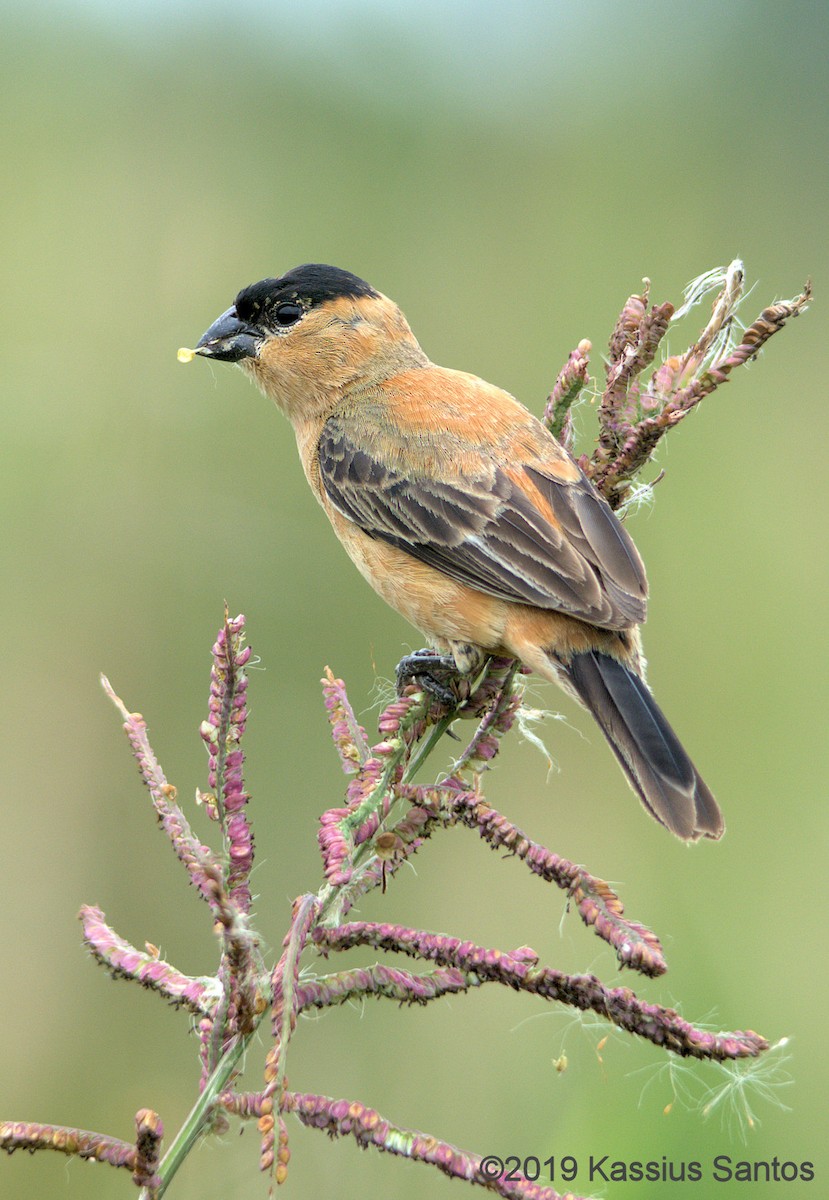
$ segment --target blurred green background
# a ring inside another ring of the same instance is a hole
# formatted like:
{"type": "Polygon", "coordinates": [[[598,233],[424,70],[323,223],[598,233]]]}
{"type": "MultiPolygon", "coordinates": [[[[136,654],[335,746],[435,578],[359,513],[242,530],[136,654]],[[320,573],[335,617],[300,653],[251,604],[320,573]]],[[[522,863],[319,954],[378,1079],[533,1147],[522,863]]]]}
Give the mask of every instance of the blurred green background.
{"type": "MultiPolygon", "coordinates": [[[[252,673],[247,775],[256,825],[258,915],[263,934],[278,947],[294,895],[319,887],[316,816],[341,798],[343,784],[323,714],[317,679],[330,663],[371,728],[376,683],[419,638],[374,596],[346,560],[304,484],[289,427],[236,370],[175,361],[247,283],[312,259],[348,267],[399,301],[431,357],[498,382],[538,411],[571,346],[592,338],[596,371],[620,303],[649,275],[655,300],[678,299],[692,276],[741,254],[755,286],[744,319],[814,277],[817,304],[667,440],[656,502],[629,521],[649,568],[652,598],[646,641],[652,685],[725,809],[729,833],[721,844],[684,848],[643,815],[591,721],[553,688],[535,685],[535,703],[566,715],[542,730],[558,769],[514,735],[487,783],[487,795],[535,837],[619,884],[629,912],[664,937],[671,972],[659,982],[623,981],[694,1019],[791,1039],[776,1106],[754,1094],[755,1129],[674,1103],[674,1088],[717,1086],[719,1074],[703,1065],[672,1079],[655,1049],[608,1032],[497,987],[417,1011],[370,1004],[302,1023],[291,1049],[291,1086],[355,1099],[476,1152],[709,1161],[714,1155],[815,1161],[824,1180],[826,920],[825,608],[826,604],[825,385],[827,242],[827,9],[810,3],[388,3],[67,3],[3,5],[2,240],[4,707],[0,1114],[130,1134],[135,1110],[151,1105],[174,1132],[192,1102],[199,1068],[188,1019],[137,988],[109,982],[81,951],[76,914],[81,902],[99,904],[124,938],[154,941],[183,971],[211,973],[217,952],[206,914],[161,836],[97,673],[146,716],[157,752],[185,802],[206,777],[198,726],[205,712],[210,651],[224,603],[248,616],[250,640],[263,668],[252,673]]],[[[564,908],[563,897],[458,829],[435,839],[361,915],[436,929],[505,948],[529,942],[552,964],[616,980],[613,955],[564,908]]],[[[423,1169],[295,1128],[288,1195],[454,1195],[454,1184],[423,1169]]],[[[2,1196],[107,1197],[130,1193],[128,1176],[50,1155],[0,1161],[2,1196]]],[[[176,1197],[263,1197],[255,1130],[196,1151],[173,1185],[176,1197]]],[[[686,1193],[688,1185],[590,1184],[580,1174],[577,1191],[643,1198],[686,1193]]],[[[583,407],[580,448],[589,450],[596,428],[583,407]]],[[[690,341],[706,317],[697,309],[680,335],[690,341]]],[[[750,1194],[733,1182],[715,1194],[750,1194]]],[[[255,1086],[264,1044],[250,1063],[255,1086]]]]}

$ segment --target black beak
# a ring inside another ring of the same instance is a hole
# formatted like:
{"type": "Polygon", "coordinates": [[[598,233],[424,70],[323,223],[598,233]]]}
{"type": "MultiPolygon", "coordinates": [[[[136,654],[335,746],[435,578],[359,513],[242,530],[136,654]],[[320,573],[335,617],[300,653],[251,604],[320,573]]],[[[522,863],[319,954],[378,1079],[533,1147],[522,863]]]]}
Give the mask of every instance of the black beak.
{"type": "Polygon", "coordinates": [[[263,338],[263,332],[239,320],[235,308],[231,307],[218,318],[203,335],[195,348],[196,353],[202,356],[228,362],[237,362],[246,357],[256,357],[263,338]]]}

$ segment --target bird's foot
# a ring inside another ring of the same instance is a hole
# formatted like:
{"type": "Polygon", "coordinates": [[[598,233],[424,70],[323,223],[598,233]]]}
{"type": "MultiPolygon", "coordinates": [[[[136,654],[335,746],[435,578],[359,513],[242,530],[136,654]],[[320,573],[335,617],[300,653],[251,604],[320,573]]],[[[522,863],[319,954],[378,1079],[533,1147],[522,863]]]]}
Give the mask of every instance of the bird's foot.
{"type": "Polygon", "coordinates": [[[397,666],[396,674],[398,694],[401,694],[410,681],[414,681],[447,708],[456,708],[468,699],[470,688],[469,676],[459,670],[452,655],[441,655],[427,648],[415,652],[404,657],[397,666]]]}

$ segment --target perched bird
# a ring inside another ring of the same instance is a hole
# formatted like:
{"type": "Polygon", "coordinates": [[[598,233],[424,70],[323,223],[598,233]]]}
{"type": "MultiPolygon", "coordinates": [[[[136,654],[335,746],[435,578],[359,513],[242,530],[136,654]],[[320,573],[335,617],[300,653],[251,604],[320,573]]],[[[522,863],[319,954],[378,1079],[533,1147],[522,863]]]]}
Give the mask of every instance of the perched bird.
{"type": "Polygon", "coordinates": [[[628,533],[577,465],[535,416],[506,392],[470,374],[437,366],[426,357],[398,306],[354,274],[327,265],[309,264],[245,287],[197,343],[195,354],[240,365],[292,422],[305,475],[349,556],[376,591],[425,635],[434,653],[469,675],[490,655],[510,656],[563,687],[594,715],[631,785],[653,817],[682,839],[720,838],[724,828],[720,809],[646,686],[638,626],[646,614],[647,583],[643,563],[628,533]]]}

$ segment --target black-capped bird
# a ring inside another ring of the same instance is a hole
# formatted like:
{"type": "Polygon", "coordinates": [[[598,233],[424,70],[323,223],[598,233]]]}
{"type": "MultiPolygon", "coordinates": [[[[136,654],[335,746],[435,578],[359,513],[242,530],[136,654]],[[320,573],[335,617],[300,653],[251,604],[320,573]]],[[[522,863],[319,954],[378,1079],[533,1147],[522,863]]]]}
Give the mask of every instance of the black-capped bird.
{"type": "Polygon", "coordinates": [[[646,686],[638,626],[646,616],[647,583],[643,563],[628,533],[576,464],[536,417],[506,392],[470,374],[437,366],[427,358],[397,305],[354,274],[327,265],[309,264],[245,287],[197,343],[196,354],[240,365],[292,422],[305,475],[349,556],[376,591],[425,635],[436,654],[450,656],[460,673],[476,672],[488,654],[510,656],[563,687],[594,715],[631,785],[653,817],[682,839],[719,838],[724,828],[720,809],[646,686]]]}

